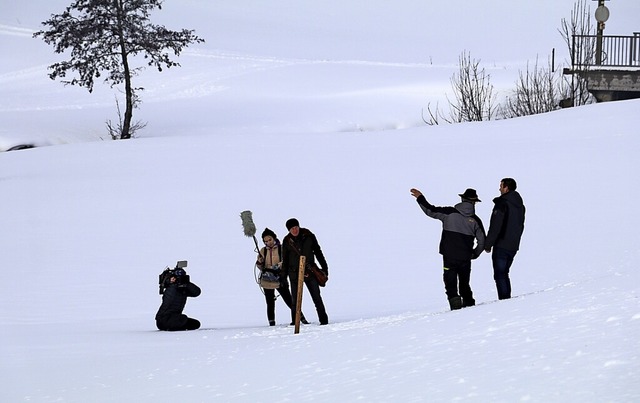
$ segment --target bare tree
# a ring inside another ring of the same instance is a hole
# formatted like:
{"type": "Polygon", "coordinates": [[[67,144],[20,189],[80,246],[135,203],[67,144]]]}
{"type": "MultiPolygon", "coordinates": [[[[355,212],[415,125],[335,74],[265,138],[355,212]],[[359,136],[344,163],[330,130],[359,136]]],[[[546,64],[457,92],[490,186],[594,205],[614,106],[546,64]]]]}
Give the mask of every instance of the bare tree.
{"type": "Polygon", "coordinates": [[[75,0],[62,14],[52,15],[50,19],[41,23],[50,28],[35,33],[34,37],[41,36],[46,43],[54,45],[56,54],[71,49],[70,60],[53,64],[49,67],[52,71],[49,75],[51,79],[62,78],[63,84],[78,85],[86,88],[92,93],[95,78],[100,78],[103,71],[108,72],[103,81],[111,83],[111,87],[124,83],[126,106],[124,116],[117,128],[108,123],[109,134],[114,138],[127,139],[132,137],[132,132],[144,126],[138,123],[132,125],[133,110],[140,102],[136,91],[143,89],[133,87],[132,79],[142,67],[132,67],[130,62],[138,54],[142,54],[147,65],[162,71],[163,66],[168,68],[180,65],[169,58],[168,49],[178,57],[182,49],[192,43],[205,42],[190,30],[172,31],[163,26],[151,24],[149,20],[151,10],[162,8],[162,0],[75,0]],[[80,75],[69,80],[64,79],[70,70],[76,72],[80,75]]]}
{"type": "Polygon", "coordinates": [[[480,69],[478,60],[472,60],[470,54],[465,51],[459,57],[459,68],[458,73],[451,78],[451,82],[455,98],[452,102],[447,96],[450,111],[447,117],[439,110],[438,104],[434,110],[432,110],[430,104],[427,109],[429,117],[428,119],[423,115],[423,121],[430,125],[435,125],[439,124],[440,120],[451,123],[492,120],[496,112],[494,87],[490,82],[490,75],[485,72],[484,68],[480,69]]]}
{"type": "Polygon", "coordinates": [[[526,73],[520,71],[518,80],[516,83],[516,88],[511,96],[507,97],[505,104],[500,107],[500,112],[503,118],[511,118],[536,114],[543,113],[558,109],[562,90],[562,78],[552,71],[551,61],[546,69],[538,66],[537,58],[532,71],[527,63],[526,73]]]}
{"type": "MultiPolygon", "coordinates": [[[[583,36],[591,35],[595,34],[595,28],[590,17],[591,12],[586,0],[579,0],[574,4],[570,20],[562,18],[561,27],[559,30],[568,48],[569,53],[572,57],[571,63],[572,67],[576,65],[580,66],[585,71],[589,65],[594,64],[596,49],[595,38],[592,40],[584,40],[579,42],[580,46],[574,50],[574,35],[583,36]]],[[[570,79],[565,78],[566,93],[562,95],[565,101],[570,100],[571,106],[578,106],[595,102],[593,96],[588,92],[586,80],[572,72],[570,79]]]]}

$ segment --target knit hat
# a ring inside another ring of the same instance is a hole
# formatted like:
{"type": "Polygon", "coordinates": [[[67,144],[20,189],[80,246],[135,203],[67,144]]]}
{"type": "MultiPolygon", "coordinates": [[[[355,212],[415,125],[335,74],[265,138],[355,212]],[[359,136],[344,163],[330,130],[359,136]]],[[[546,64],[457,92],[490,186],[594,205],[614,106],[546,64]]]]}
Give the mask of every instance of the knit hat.
{"type": "Polygon", "coordinates": [[[292,228],[296,226],[300,227],[299,226],[299,221],[295,218],[289,218],[291,219],[287,220],[285,225],[288,231],[292,228]]]}
{"type": "Polygon", "coordinates": [[[469,188],[467,189],[466,189],[464,193],[459,195],[462,199],[473,202],[481,202],[481,201],[478,197],[475,189],[469,188]]]}
{"type": "Polygon", "coordinates": [[[263,231],[261,236],[262,238],[263,239],[268,236],[271,236],[274,240],[277,239],[277,235],[271,230],[269,228],[265,228],[265,230],[263,231]]]}

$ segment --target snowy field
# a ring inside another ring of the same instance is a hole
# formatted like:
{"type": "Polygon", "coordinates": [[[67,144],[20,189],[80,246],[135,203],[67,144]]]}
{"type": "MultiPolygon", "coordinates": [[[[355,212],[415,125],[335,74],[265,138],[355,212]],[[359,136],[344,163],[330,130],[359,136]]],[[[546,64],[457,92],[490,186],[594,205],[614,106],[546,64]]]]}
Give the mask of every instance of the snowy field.
{"type": "MultiPolygon", "coordinates": [[[[419,117],[429,102],[445,101],[460,52],[467,50],[488,69],[502,98],[512,88],[520,68],[556,48],[556,59],[567,58],[558,30],[561,18],[569,18],[574,1],[546,0],[526,5],[494,0],[473,5],[461,0],[445,2],[325,1],[321,2],[168,0],[154,19],[172,29],[192,28],[208,42],[188,49],[180,58],[181,68],[161,73],[148,70],[137,78],[143,103],[134,117],[149,123],[136,140],[107,142],[104,122],[115,116],[116,89],[97,84],[94,94],[48,80],[46,66],[59,60],[50,47],[30,36],[50,14],[62,12],[69,0],[35,0],[0,4],[0,47],[6,56],[0,66],[0,150],[18,142],[32,141],[43,147],[0,154],[0,247],[4,281],[0,301],[0,402],[640,402],[640,238],[635,208],[638,199],[640,100],[598,104],[519,119],[429,127],[419,117]],[[526,230],[512,269],[514,299],[497,302],[489,254],[473,262],[472,285],[478,306],[450,313],[442,282],[442,261],[437,249],[442,226],[422,213],[408,189],[418,187],[435,205],[453,205],[467,186],[478,190],[477,212],[487,225],[501,177],[515,177],[527,208],[526,230]],[[284,302],[276,301],[278,327],[267,327],[265,300],[253,277],[254,241],[243,234],[239,213],[250,209],[260,233],[267,226],[284,238],[286,220],[293,216],[316,234],[330,265],[330,281],[322,291],[331,324],[320,327],[308,295],[302,306],[311,323],[295,335],[284,302]],[[157,274],[180,259],[189,260],[188,272],[204,293],[188,302],[184,312],[202,322],[203,330],[175,333],[156,331],[154,317],[159,304],[157,274]]],[[[605,33],[627,35],[639,30],[640,2],[618,0],[606,3],[612,13],[605,33]]]]}

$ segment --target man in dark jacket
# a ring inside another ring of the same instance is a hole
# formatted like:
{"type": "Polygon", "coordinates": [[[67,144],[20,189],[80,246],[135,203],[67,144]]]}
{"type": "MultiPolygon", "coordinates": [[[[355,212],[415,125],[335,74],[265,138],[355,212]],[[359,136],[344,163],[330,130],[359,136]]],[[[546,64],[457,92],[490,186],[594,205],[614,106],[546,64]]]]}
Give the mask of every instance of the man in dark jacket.
{"type": "Polygon", "coordinates": [[[193,330],[200,328],[200,321],[188,317],[182,313],[187,301],[187,297],[196,297],[200,295],[201,289],[195,284],[190,282],[189,277],[183,269],[177,269],[168,271],[164,285],[162,303],[155,317],[158,330],[172,331],[193,330]]]}
{"type": "Polygon", "coordinates": [[[489,230],[485,246],[486,252],[491,252],[493,247],[492,260],[495,281],[499,300],[509,299],[511,295],[511,285],[509,275],[509,271],[520,244],[521,237],[524,230],[525,214],[525,208],[522,197],[516,190],[517,186],[516,181],[511,178],[505,178],[500,181],[499,190],[501,195],[493,200],[494,206],[491,217],[489,230]]]}
{"type": "MultiPolygon", "coordinates": [[[[321,269],[328,277],[328,265],[315,235],[309,230],[305,228],[300,228],[298,219],[292,218],[286,221],[286,227],[289,232],[284,238],[282,248],[282,268],[288,275],[291,281],[292,301],[292,322],[295,321],[296,308],[295,307],[297,301],[299,265],[300,256],[305,256],[307,268],[314,263],[316,258],[319,263],[321,269]]],[[[328,316],[322,299],[318,282],[313,275],[305,274],[304,281],[314,304],[319,318],[320,325],[324,325],[328,324],[328,316]]]]}
{"type": "Polygon", "coordinates": [[[467,189],[463,194],[459,194],[461,202],[452,207],[437,207],[430,204],[419,190],[411,189],[410,191],[425,214],[432,218],[442,221],[443,227],[439,249],[439,253],[443,255],[443,279],[448,300],[452,310],[475,305],[472,291],[470,286],[471,260],[477,258],[483,251],[485,239],[485,232],[481,221],[475,214],[475,203],[480,201],[474,189],[467,189]],[[473,246],[477,240],[477,246],[473,246]]]}

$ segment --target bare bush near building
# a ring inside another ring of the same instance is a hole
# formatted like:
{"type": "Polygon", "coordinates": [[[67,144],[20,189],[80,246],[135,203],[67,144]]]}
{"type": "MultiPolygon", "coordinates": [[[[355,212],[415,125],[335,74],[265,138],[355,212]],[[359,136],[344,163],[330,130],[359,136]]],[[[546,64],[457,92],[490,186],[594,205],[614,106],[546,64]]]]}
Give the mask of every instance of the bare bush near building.
{"type": "Polygon", "coordinates": [[[527,72],[520,71],[516,87],[511,96],[507,97],[505,104],[500,107],[500,113],[503,118],[511,118],[544,113],[555,110],[559,108],[559,103],[563,93],[562,80],[558,73],[554,73],[550,62],[548,67],[545,68],[539,67],[537,58],[532,70],[527,63],[527,72]]]}
{"type": "Polygon", "coordinates": [[[433,111],[430,105],[427,107],[428,117],[423,116],[423,121],[429,125],[437,125],[442,121],[449,123],[453,123],[490,120],[494,117],[497,108],[494,103],[496,97],[493,86],[490,82],[490,76],[484,69],[479,67],[479,61],[473,60],[468,52],[463,52],[459,58],[459,70],[451,79],[455,100],[452,101],[447,98],[449,105],[449,111],[448,115],[444,115],[439,109],[438,104],[433,111]]]}
{"type": "MultiPolygon", "coordinates": [[[[591,12],[586,0],[578,0],[574,5],[570,20],[562,19],[561,27],[559,31],[568,47],[569,55],[573,55],[574,60],[571,61],[571,66],[578,65],[585,66],[581,68],[586,71],[586,66],[593,65],[595,60],[596,45],[595,40],[591,41],[580,41],[584,45],[579,49],[572,50],[573,40],[573,35],[595,35],[595,30],[590,17],[591,12]]],[[[583,79],[575,74],[571,74],[570,78],[564,77],[566,92],[562,97],[566,100],[571,100],[572,106],[576,106],[594,103],[594,97],[588,92],[586,80],[583,79]]]]}

